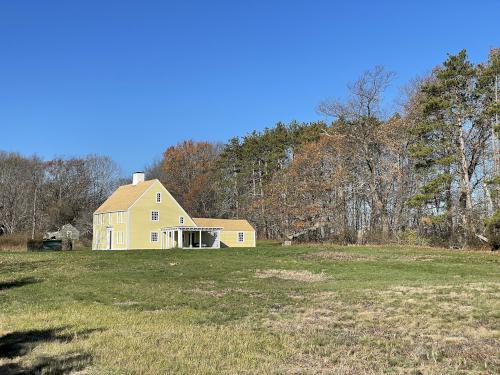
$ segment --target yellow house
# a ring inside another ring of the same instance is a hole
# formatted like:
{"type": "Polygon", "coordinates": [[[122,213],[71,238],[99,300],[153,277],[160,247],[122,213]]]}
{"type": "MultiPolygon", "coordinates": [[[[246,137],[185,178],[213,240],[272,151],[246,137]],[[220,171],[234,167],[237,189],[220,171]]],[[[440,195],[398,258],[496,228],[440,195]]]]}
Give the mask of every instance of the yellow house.
{"type": "Polygon", "coordinates": [[[92,250],[101,250],[162,249],[182,248],[256,247],[255,229],[245,220],[236,220],[201,218],[192,218],[179,204],[158,179],[144,181],[144,173],[138,172],[133,174],[132,184],[120,186],[94,213],[93,220],[93,235],[92,250]]]}

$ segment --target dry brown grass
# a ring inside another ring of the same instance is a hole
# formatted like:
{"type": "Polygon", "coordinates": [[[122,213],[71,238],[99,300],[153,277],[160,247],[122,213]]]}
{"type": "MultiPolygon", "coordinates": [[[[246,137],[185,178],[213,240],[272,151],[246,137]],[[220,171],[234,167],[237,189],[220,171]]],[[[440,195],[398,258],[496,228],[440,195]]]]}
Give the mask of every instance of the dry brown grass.
{"type": "Polygon", "coordinates": [[[499,326],[492,323],[491,319],[485,319],[479,305],[484,303],[493,304],[498,311],[500,307],[500,283],[468,284],[462,291],[454,291],[452,287],[395,287],[379,293],[370,293],[354,302],[347,302],[337,293],[318,293],[309,307],[297,310],[291,307],[267,320],[265,324],[268,329],[289,337],[287,341],[298,349],[290,352],[290,361],[283,371],[288,373],[333,374],[378,374],[382,373],[443,374],[472,373],[491,374],[500,372],[500,335],[499,326]],[[299,348],[307,347],[308,343],[317,343],[305,352],[299,348]],[[471,365],[477,368],[471,372],[471,365]]]}
{"type": "Polygon", "coordinates": [[[352,253],[342,252],[323,250],[323,251],[312,253],[303,257],[306,259],[321,259],[331,261],[373,261],[377,259],[375,257],[361,254],[356,254],[352,253]]]}
{"type": "Polygon", "coordinates": [[[189,290],[188,291],[190,292],[204,295],[209,296],[218,297],[222,297],[231,292],[231,289],[217,290],[209,290],[197,288],[189,290]]]}
{"type": "Polygon", "coordinates": [[[315,273],[305,270],[292,270],[270,269],[265,270],[257,270],[255,277],[260,279],[271,278],[277,278],[285,280],[289,280],[305,282],[317,282],[324,281],[328,279],[327,275],[323,273],[315,273]]]}
{"type": "Polygon", "coordinates": [[[12,234],[8,235],[0,235],[0,251],[26,251],[27,235],[23,234],[12,234]]]}

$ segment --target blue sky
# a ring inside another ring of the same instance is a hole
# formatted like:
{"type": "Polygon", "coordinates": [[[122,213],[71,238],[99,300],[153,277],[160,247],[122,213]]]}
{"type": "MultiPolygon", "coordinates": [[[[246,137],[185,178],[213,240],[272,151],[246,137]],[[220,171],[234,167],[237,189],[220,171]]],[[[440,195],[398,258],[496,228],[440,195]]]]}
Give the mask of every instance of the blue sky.
{"type": "Polygon", "coordinates": [[[92,153],[108,155],[118,162],[124,175],[142,168],[160,155],[164,149],[184,139],[221,141],[272,125],[278,121],[313,121],[323,118],[314,111],[321,99],[343,97],[347,83],[379,63],[398,74],[388,97],[396,96],[398,87],[417,75],[424,74],[446,58],[446,52],[455,53],[465,47],[474,62],[485,60],[490,47],[500,47],[500,0],[468,1],[207,1],[49,1],[0,1],[0,150],[37,154],[47,159],[56,156],[74,156],[92,153]]]}

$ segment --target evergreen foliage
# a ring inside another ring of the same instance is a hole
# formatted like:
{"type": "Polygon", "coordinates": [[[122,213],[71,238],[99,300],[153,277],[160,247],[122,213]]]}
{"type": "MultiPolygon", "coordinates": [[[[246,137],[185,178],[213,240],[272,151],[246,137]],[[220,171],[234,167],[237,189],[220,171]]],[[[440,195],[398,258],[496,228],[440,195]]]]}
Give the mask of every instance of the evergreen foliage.
{"type": "MultiPolygon", "coordinates": [[[[362,74],[360,78],[349,85],[345,99],[321,102],[318,109],[329,121],[277,123],[273,126],[231,139],[223,144],[187,140],[165,150],[162,159],[153,163],[146,171],[148,178],[158,178],[193,217],[245,218],[254,225],[260,238],[287,239],[298,241],[332,241],[344,243],[388,242],[410,237],[413,242],[458,247],[475,246],[485,234],[492,247],[497,247],[500,202],[499,115],[498,89],[500,72],[500,53],[494,49],[485,63],[473,65],[465,50],[450,56],[427,77],[408,86],[406,99],[396,114],[384,107],[384,90],[390,85],[394,74],[379,66],[362,74]]],[[[12,154],[0,153],[0,228],[3,233],[25,233],[70,222],[91,233],[91,215],[116,184],[114,164],[108,159],[95,157],[44,162],[35,157],[31,159],[12,154]]]]}

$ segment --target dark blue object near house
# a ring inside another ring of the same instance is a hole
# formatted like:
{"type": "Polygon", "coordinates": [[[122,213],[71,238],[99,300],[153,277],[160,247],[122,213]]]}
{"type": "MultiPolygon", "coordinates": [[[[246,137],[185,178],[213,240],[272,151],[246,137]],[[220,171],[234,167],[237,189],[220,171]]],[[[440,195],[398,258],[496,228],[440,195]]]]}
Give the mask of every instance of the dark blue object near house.
{"type": "Polygon", "coordinates": [[[43,250],[62,250],[62,240],[43,240],[43,250]]]}

